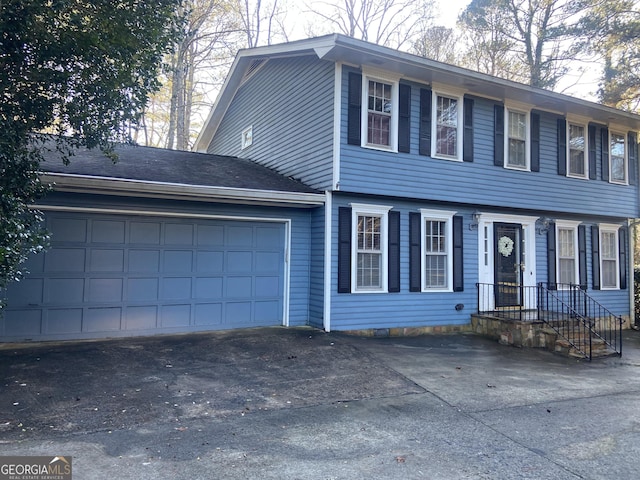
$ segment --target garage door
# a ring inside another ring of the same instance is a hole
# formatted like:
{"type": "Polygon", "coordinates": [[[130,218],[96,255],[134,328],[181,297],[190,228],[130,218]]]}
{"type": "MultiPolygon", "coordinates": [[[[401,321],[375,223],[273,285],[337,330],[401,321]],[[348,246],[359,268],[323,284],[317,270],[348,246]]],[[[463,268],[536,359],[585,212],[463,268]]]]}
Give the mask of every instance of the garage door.
{"type": "Polygon", "coordinates": [[[3,341],[85,338],[197,331],[283,324],[284,312],[285,246],[285,223],[271,222],[94,215],[63,213],[50,213],[46,220],[53,237],[50,251],[33,259],[28,265],[30,273],[26,279],[10,287],[7,293],[8,301],[0,332],[3,341]]]}

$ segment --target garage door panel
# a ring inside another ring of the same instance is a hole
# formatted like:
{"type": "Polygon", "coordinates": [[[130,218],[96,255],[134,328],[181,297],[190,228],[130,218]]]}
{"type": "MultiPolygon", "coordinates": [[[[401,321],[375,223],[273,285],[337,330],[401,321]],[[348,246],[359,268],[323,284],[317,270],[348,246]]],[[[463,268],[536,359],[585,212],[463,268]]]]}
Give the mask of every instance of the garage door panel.
{"type": "Polygon", "coordinates": [[[96,338],[127,334],[168,333],[262,325],[281,325],[284,317],[285,253],[286,224],[241,220],[170,218],[57,212],[47,214],[47,224],[52,232],[52,247],[46,252],[29,260],[30,274],[21,282],[11,285],[8,291],[9,302],[0,321],[0,340],[80,338],[96,338]]]}
{"type": "Polygon", "coordinates": [[[45,302],[55,305],[70,304],[75,304],[82,303],[84,298],[84,279],[80,278],[51,278],[46,279],[45,296],[45,302]]]}
{"type": "Polygon", "coordinates": [[[85,271],[85,258],[86,252],[85,248],[55,248],[46,253],[45,266],[45,272],[50,273],[77,273],[85,271]]]}
{"type": "Polygon", "coordinates": [[[161,326],[166,328],[185,327],[190,326],[191,309],[191,305],[166,305],[162,307],[161,316],[161,326]]]}
{"type": "Polygon", "coordinates": [[[54,334],[71,334],[77,332],[82,331],[83,309],[81,308],[74,309],[50,309],[47,313],[47,332],[54,334]]]}
{"type": "Polygon", "coordinates": [[[161,224],[158,222],[145,222],[133,221],[130,223],[129,238],[129,242],[133,244],[138,244],[159,245],[161,237],[161,224]]]}
{"type": "Polygon", "coordinates": [[[105,308],[88,308],[86,311],[83,323],[83,331],[91,333],[94,332],[113,332],[121,330],[121,321],[122,309],[118,307],[107,307],[105,308]]]}
{"type": "Polygon", "coordinates": [[[93,303],[122,302],[123,284],[123,278],[93,278],[89,280],[88,301],[93,303]]]}
{"type": "Polygon", "coordinates": [[[91,226],[91,242],[98,244],[102,243],[125,244],[125,226],[126,224],[124,220],[93,220],[91,226]]]}
{"type": "Polygon", "coordinates": [[[158,299],[159,283],[159,278],[129,278],[127,282],[127,301],[132,302],[140,302],[157,301],[158,299]]]}
{"type": "Polygon", "coordinates": [[[193,252],[189,250],[187,251],[170,251],[164,251],[162,272],[169,273],[178,273],[191,272],[193,269],[192,260],[193,262],[193,252]]]}
{"type": "Polygon", "coordinates": [[[137,330],[154,330],[157,326],[157,306],[140,306],[138,307],[128,307],[125,311],[125,329],[130,331],[137,330]]]}
{"type": "Polygon", "coordinates": [[[160,250],[129,250],[129,272],[152,273],[156,273],[160,271],[160,250]]]}
{"type": "Polygon", "coordinates": [[[89,271],[92,272],[124,272],[124,250],[118,249],[119,250],[111,249],[93,249],[90,254],[89,271]]]}

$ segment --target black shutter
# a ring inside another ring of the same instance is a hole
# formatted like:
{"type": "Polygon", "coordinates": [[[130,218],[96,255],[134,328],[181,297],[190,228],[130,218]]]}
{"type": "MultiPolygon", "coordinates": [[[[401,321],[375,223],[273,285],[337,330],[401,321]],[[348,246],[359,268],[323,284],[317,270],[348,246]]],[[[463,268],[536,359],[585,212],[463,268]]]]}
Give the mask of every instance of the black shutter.
{"type": "Polygon", "coordinates": [[[620,228],[618,233],[619,237],[619,264],[620,284],[619,282],[620,289],[627,289],[627,272],[628,270],[627,265],[628,261],[627,257],[627,243],[628,231],[626,227],[620,228]]]}
{"type": "Polygon", "coordinates": [[[348,207],[340,207],[338,219],[338,293],[351,293],[351,237],[352,215],[352,209],[348,207]]]}
{"type": "Polygon", "coordinates": [[[608,129],[603,127],[601,130],[601,160],[602,180],[607,181],[609,180],[609,142],[608,129]]]}
{"type": "Polygon", "coordinates": [[[400,292],[400,212],[392,210],[388,214],[388,292],[400,292]]]}
{"type": "Polygon", "coordinates": [[[362,78],[361,74],[353,72],[349,72],[348,99],[348,144],[355,145],[361,145],[361,110],[362,88],[362,78]]]}
{"type": "Polygon", "coordinates": [[[453,292],[460,292],[464,291],[464,278],[463,255],[463,217],[458,215],[453,217],[453,292]]]}
{"type": "Polygon", "coordinates": [[[548,278],[548,290],[556,290],[557,288],[556,256],[556,234],[555,223],[551,222],[548,227],[547,234],[547,256],[548,278]]]}
{"type": "Polygon", "coordinates": [[[559,118],[557,121],[557,165],[558,175],[566,176],[567,172],[567,131],[566,120],[563,118],[559,118]]]}
{"type": "Polygon", "coordinates": [[[581,290],[587,290],[587,259],[586,236],[586,227],[583,225],[578,225],[578,251],[579,273],[579,282],[581,290]]]}
{"type": "Polygon", "coordinates": [[[419,155],[431,156],[431,125],[432,93],[430,89],[424,89],[420,89],[420,111],[419,134],[419,155]]]}
{"type": "Polygon", "coordinates": [[[628,136],[628,150],[629,148],[628,161],[629,183],[631,185],[637,185],[637,176],[638,148],[637,137],[635,133],[629,131],[628,136]]]}
{"type": "Polygon", "coordinates": [[[596,226],[591,226],[591,236],[592,258],[592,282],[594,290],[600,290],[600,263],[599,240],[599,228],[596,226]]]}
{"type": "Polygon", "coordinates": [[[399,108],[398,131],[398,152],[410,153],[410,108],[411,86],[406,84],[399,84],[399,108]]]}
{"type": "Polygon", "coordinates": [[[540,171],[540,114],[532,112],[530,117],[531,127],[531,152],[530,165],[531,171],[536,172],[540,171]]]}
{"type": "Polygon", "coordinates": [[[474,138],[473,115],[474,100],[470,98],[464,98],[464,122],[463,145],[463,160],[466,162],[473,162],[474,152],[474,138]]]}
{"type": "Polygon", "coordinates": [[[409,288],[410,292],[421,292],[421,214],[417,212],[409,212],[409,288]]]}
{"type": "Polygon", "coordinates": [[[597,166],[596,151],[597,153],[596,144],[596,125],[588,125],[588,151],[589,173],[589,178],[593,180],[597,179],[597,166]]]}
{"type": "Polygon", "coordinates": [[[496,104],[494,107],[494,165],[499,166],[504,166],[504,106],[500,104],[496,104]]]}

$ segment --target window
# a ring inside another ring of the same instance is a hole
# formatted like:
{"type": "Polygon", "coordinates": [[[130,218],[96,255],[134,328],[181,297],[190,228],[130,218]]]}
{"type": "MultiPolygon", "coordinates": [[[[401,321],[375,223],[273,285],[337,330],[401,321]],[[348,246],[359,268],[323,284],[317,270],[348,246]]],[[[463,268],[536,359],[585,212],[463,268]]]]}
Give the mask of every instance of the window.
{"type": "Polygon", "coordinates": [[[521,169],[529,169],[528,140],[528,113],[508,109],[506,128],[506,148],[507,154],[506,163],[506,167],[521,169]]]}
{"type": "Polygon", "coordinates": [[[600,231],[600,253],[601,289],[615,289],[619,288],[618,279],[619,279],[618,252],[618,227],[611,227],[601,226],[600,231]]]}
{"type": "Polygon", "coordinates": [[[618,183],[627,183],[626,149],[625,136],[622,134],[611,132],[610,135],[610,176],[611,182],[618,183]]]}
{"type": "Polygon", "coordinates": [[[433,144],[431,149],[435,157],[450,159],[459,160],[461,156],[462,146],[463,119],[462,110],[463,101],[461,97],[434,93],[433,96],[432,116],[435,120],[433,123],[435,129],[432,133],[433,144]]]}
{"type": "Polygon", "coordinates": [[[362,130],[363,146],[395,151],[397,150],[398,99],[398,81],[381,79],[363,75],[363,101],[366,108],[362,108],[362,130]]]}
{"type": "Polygon", "coordinates": [[[452,291],[452,253],[453,249],[452,234],[452,218],[455,212],[427,210],[421,210],[422,222],[422,279],[423,291],[452,291]]]}
{"type": "Polygon", "coordinates": [[[567,175],[575,177],[586,178],[588,174],[587,167],[587,147],[586,126],[570,123],[568,124],[568,162],[567,175]]]}
{"type": "Polygon", "coordinates": [[[578,254],[577,243],[578,239],[577,230],[577,223],[571,223],[563,224],[559,222],[556,225],[557,275],[557,280],[560,285],[559,287],[578,283],[578,254]]]}
{"type": "Polygon", "coordinates": [[[384,207],[372,205],[352,205],[353,238],[352,243],[352,276],[355,280],[354,291],[361,292],[376,292],[387,291],[387,218],[390,207],[384,207]]]}

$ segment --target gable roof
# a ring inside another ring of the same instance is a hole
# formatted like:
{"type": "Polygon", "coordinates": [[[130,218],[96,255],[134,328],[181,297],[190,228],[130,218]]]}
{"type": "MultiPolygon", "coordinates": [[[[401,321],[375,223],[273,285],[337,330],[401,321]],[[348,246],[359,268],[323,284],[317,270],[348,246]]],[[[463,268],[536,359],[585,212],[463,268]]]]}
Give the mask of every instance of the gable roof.
{"type": "Polygon", "coordinates": [[[55,183],[55,189],[61,191],[86,192],[206,200],[257,204],[293,204],[316,205],[324,203],[324,195],[300,182],[283,176],[270,169],[248,160],[232,157],[130,145],[118,145],[115,150],[119,160],[114,163],[99,150],[79,149],[70,159],[69,165],[64,165],[59,155],[53,152],[47,154],[41,166],[43,180],[55,183]]]}
{"type": "Polygon", "coordinates": [[[467,93],[499,101],[512,100],[530,104],[537,109],[565,115],[569,114],[587,117],[598,123],[628,125],[631,129],[640,130],[640,116],[574,97],[538,88],[425,58],[338,34],[332,34],[326,36],[239,51],[215,103],[194,145],[195,151],[206,151],[227,109],[247,74],[251,72],[257,62],[263,62],[268,59],[304,55],[313,55],[320,59],[361,67],[366,66],[380,70],[398,73],[404,78],[428,84],[437,83],[465,90],[467,93]]]}

